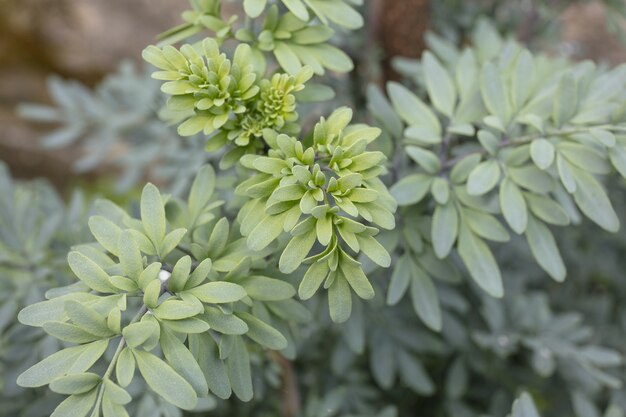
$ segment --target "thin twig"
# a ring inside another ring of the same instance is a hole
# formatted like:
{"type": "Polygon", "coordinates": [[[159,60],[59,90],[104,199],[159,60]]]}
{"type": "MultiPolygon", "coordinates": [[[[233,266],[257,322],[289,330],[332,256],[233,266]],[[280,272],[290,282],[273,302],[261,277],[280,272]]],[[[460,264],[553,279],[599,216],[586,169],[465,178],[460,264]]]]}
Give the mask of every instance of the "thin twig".
{"type": "Polygon", "coordinates": [[[296,374],[292,362],[285,357],[280,352],[274,351],[269,351],[268,356],[281,367],[283,384],[282,389],[282,417],[297,417],[301,411],[301,398],[296,374]]]}

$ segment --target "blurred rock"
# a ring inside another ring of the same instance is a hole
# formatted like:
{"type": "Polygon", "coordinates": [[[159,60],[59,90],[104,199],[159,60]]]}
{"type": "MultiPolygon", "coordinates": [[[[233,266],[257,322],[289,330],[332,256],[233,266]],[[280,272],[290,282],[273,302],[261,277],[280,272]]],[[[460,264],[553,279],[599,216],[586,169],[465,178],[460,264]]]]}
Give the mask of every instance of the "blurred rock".
{"type": "Polygon", "coordinates": [[[589,59],[614,65],[626,62],[626,49],[616,36],[607,30],[605,19],[607,11],[606,7],[602,2],[595,1],[587,3],[579,3],[569,6],[562,15],[563,31],[562,35],[564,52],[574,59],[589,59]]]}
{"type": "Polygon", "coordinates": [[[9,164],[14,174],[21,176],[44,176],[53,177],[57,183],[70,180],[73,175],[69,169],[69,162],[77,152],[69,150],[53,153],[39,149],[37,139],[41,136],[43,127],[26,123],[15,114],[15,106],[22,102],[49,102],[45,81],[50,74],[57,74],[65,78],[77,79],[89,85],[94,85],[106,74],[114,70],[122,59],[140,60],[140,52],[147,45],[154,42],[156,35],[180,22],[180,12],[190,7],[186,0],[171,1],[165,0],[5,0],[1,2],[0,21],[0,122],[4,128],[0,130],[0,158],[9,164]]]}

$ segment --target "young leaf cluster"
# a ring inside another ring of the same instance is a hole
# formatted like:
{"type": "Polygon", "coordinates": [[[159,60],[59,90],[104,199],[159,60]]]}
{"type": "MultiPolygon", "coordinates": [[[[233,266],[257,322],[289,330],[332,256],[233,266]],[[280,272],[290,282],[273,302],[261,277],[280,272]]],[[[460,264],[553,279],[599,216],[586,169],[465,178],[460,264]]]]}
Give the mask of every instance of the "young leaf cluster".
{"type": "Polygon", "coordinates": [[[395,226],[394,212],[397,206],[378,177],[384,172],[383,164],[385,157],[380,151],[366,151],[366,146],[379,136],[379,129],[359,124],[350,125],[352,110],[342,107],[315,125],[310,146],[288,135],[266,132],[264,137],[269,147],[267,155],[249,155],[241,159],[242,165],[255,172],[254,176],[238,185],[236,192],[249,198],[239,213],[242,234],[247,237],[247,246],[254,250],[263,250],[286,231],[292,236],[279,258],[279,269],[285,273],[292,273],[303,263],[310,265],[305,273],[299,286],[299,296],[304,299],[310,298],[322,284],[327,289],[331,318],[338,323],[347,320],[351,310],[351,290],[364,299],[373,298],[374,291],[355,256],[362,253],[381,267],[389,267],[391,259],[387,251],[374,237],[379,231],[378,227],[389,230],[395,226]]]}
{"type": "Polygon", "coordinates": [[[233,15],[226,19],[222,17],[222,0],[191,0],[192,10],[183,13],[183,18],[186,22],[160,35],[161,44],[172,44],[186,40],[207,29],[215,34],[211,37],[221,44],[229,40],[233,40],[250,46],[258,72],[264,74],[273,59],[287,73],[294,75],[305,65],[312,67],[317,75],[325,74],[325,69],[338,72],[349,72],[354,66],[349,56],[329,42],[335,33],[331,26],[331,22],[347,30],[354,30],[363,26],[363,17],[352,7],[362,5],[362,0],[286,0],[282,2],[285,8],[281,8],[276,4],[268,5],[268,0],[247,0],[242,3],[246,17],[245,22],[240,22],[237,16],[233,15]]]}
{"type": "Polygon", "coordinates": [[[313,74],[305,68],[295,76],[276,74],[270,79],[263,79],[257,82],[257,74],[251,60],[251,49],[245,44],[239,45],[231,61],[221,53],[215,40],[207,38],[202,42],[200,51],[189,45],[183,45],[180,51],[171,46],[160,48],[153,46],[146,48],[143,53],[144,59],[161,70],[153,73],[153,77],[165,81],[160,90],[171,96],[167,102],[168,109],[177,114],[176,118],[184,120],[178,127],[178,133],[182,136],[190,136],[201,132],[205,135],[214,134],[206,144],[207,151],[216,150],[230,142],[236,147],[222,158],[222,167],[232,166],[244,153],[256,153],[263,143],[258,140],[264,129],[289,132],[298,131],[297,118],[294,93],[303,89],[305,83],[313,74]]]}

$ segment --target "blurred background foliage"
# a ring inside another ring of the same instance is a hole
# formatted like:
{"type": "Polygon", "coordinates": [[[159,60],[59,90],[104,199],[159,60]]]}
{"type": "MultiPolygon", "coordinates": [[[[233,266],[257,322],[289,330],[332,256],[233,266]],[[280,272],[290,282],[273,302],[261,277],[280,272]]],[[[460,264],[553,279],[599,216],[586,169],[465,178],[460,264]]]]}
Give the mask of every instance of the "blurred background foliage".
{"type": "MultiPolygon", "coordinates": [[[[32,362],[58,349],[53,339],[15,322],[18,309],[41,298],[49,288],[71,282],[64,256],[72,245],[85,241],[87,211],[96,195],[110,198],[124,206],[137,199],[142,184],[149,179],[176,196],[185,192],[201,164],[211,161],[201,137],[179,138],[174,128],[160,122],[158,112],[165,98],[139,60],[140,52],[159,33],[177,24],[187,1],[0,0],[0,158],[4,163],[0,176],[0,386],[0,416],[45,416],[58,400],[53,394],[21,389],[13,383],[24,362],[32,362]]],[[[469,286],[439,286],[445,324],[441,334],[432,333],[416,319],[408,300],[390,309],[381,295],[370,302],[355,301],[352,320],[338,327],[325,317],[303,327],[297,358],[291,365],[259,355],[252,359],[257,397],[252,403],[220,402],[210,415],[265,416],[396,416],[396,404],[423,416],[506,416],[521,387],[529,391],[544,416],[621,417],[626,409],[626,390],[614,381],[624,380],[626,369],[612,352],[626,353],[623,341],[626,330],[625,232],[609,235],[585,221],[579,227],[559,229],[555,234],[570,274],[564,284],[548,281],[522,242],[514,241],[496,254],[507,274],[505,299],[495,300],[469,286]]],[[[489,16],[499,30],[536,49],[576,60],[589,59],[612,66],[626,61],[624,26],[625,3],[620,0],[588,1],[546,0],[370,0],[361,8],[368,21],[361,31],[337,40],[357,64],[355,72],[331,80],[337,94],[332,104],[306,106],[304,122],[316,119],[335,103],[350,103],[365,117],[365,85],[399,78],[392,63],[393,56],[420,57],[429,29],[458,45],[464,45],[479,18],[489,16]]],[[[133,415],[181,416],[181,412],[146,394],[133,415]]],[[[622,223],[626,222],[626,183],[617,178],[609,185],[610,195],[622,223]]],[[[535,417],[522,396],[513,408],[513,417],[535,417]]],[[[308,306],[319,318],[324,308],[316,298],[308,306]]],[[[237,13],[237,3],[225,1],[229,13],[237,13]]],[[[228,190],[227,181],[217,187],[228,190]]]]}

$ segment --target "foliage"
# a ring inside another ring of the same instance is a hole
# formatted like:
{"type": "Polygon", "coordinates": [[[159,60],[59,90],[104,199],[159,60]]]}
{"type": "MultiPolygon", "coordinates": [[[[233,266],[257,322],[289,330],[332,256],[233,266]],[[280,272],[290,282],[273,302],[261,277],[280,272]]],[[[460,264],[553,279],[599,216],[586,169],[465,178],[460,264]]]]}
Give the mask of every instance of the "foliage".
{"type": "MultiPolygon", "coordinates": [[[[563,281],[566,271],[553,235],[547,225],[565,226],[579,221],[581,212],[605,230],[616,232],[619,228],[619,220],[597,176],[617,172],[626,178],[626,144],[623,140],[625,66],[608,71],[586,62],[574,65],[532,54],[512,41],[504,41],[484,20],[477,28],[474,38],[475,47],[460,51],[438,38],[440,49],[433,49],[439,56],[427,51],[420,62],[402,61],[402,70],[407,73],[417,67],[421,70],[417,81],[424,90],[433,108],[429,108],[419,97],[400,84],[390,83],[387,87],[391,105],[375,90],[370,90],[372,112],[387,116],[381,122],[401,140],[396,149],[399,171],[391,192],[400,205],[424,216],[425,239],[430,240],[435,256],[444,260],[454,247],[477,285],[493,296],[501,296],[503,291],[501,274],[494,257],[485,240],[507,242],[511,236],[494,215],[501,215],[514,233],[524,236],[536,260],[554,280],[563,281]]],[[[421,247],[405,243],[405,248],[421,253],[421,247]]]]}
{"type": "MultiPolygon", "coordinates": [[[[140,173],[147,165],[173,173],[167,149],[188,166],[168,195],[148,183],[137,205],[127,210],[103,199],[95,202],[88,225],[95,242],[85,235],[75,240],[67,260],[77,282],[60,273],[56,289],[28,298],[18,318],[53,346],[17,379],[25,388],[46,386],[64,398],[52,416],[193,415],[371,417],[416,415],[467,417],[623,416],[626,405],[623,383],[622,262],[624,234],[603,234],[597,227],[616,233],[626,213],[625,66],[609,69],[589,62],[575,63],[528,49],[503,36],[485,19],[472,24],[471,44],[462,48],[442,36],[428,34],[429,50],[418,60],[398,59],[393,63],[405,82],[366,88],[371,125],[352,122],[362,114],[345,106],[329,111],[312,126],[300,118],[304,102],[330,98],[328,71],[351,71],[352,61],[330,42],[334,25],[354,30],[364,23],[348,0],[241,1],[246,18],[223,17],[219,0],[194,0],[181,25],[163,34],[159,45],[146,48],[143,54],[161,85],[143,80],[152,100],[133,100],[133,85],[118,96],[144,116],[123,128],[109,125],[119,110],[118,100],[107,102],[108,115],[88,126],[78,96],[104,103],[112,90],[106,84],[92,96],[83,90],[69,97],[56,87],[59,109],[27,107],[25,113],[77,126],[68,142],[86,134],[88,128],[130,133],[126,142],[138,152],[147,144],[146,126],[153,125],[168,137],[136,166],[132,155],[124,164],[140,173]],[[211,38],[192,38],[208,29],[211,38]],[[166,104],[158,113],[151,103],[166,104]]],[[[61,400],[48,392],[51,404],[61,400]]]]}
{"type": "Polygon", "coordinates": [[[623,2],[616,0],[603,0],[595,2],[584,0],[530,0],[520,4],[516,4],[505,0],[479,1],[443,0],[432,2],[434,27],[440,32],[457,40],[463,39],[466,35],[472,32],[477,22],[484,16],[488,16],[497,25],[499,30],[518,34],[522,41],[535,45],[538,44],[544,47],[563,49],[554,43],[558,41],[562,31],[562,23],[561,14],[570,7],[595,3],[606,9],[605,23],[606,29],[624,42],[626,38],[623,24],[626,17],[626,8],[623,2]]]}
{"type": "Polygon", "coordinates": [[[159,120],[158,109],[165,101],[159,90],[159,84],[150,78],[147,71],[139,71],[127,62],[122,64],[117,72],[109,75],[92,91],[75,81],[64,81],[56,77],[51,77],[48,82],[48,88],[53,101],[53,106],[37,104],[24,104],[20,106],[20,114],[33,120],[61,124],[59,128],[42,138],[42,145],[51,149],[80,144],[83,154],[73,163],[73,168],[79,172],[96,170],[109,164],[123,172],[116,185],[116,191],[124,192],[135,186],[147,174],[154,178],[169,183],[171,192],[179,194],[187,188],[200,166],[209,160],[209,156],[201,152],[205,141],[198,135],[181,141],[171,127],[159,120]]]}
{"type": "Polygon", "coordinates": [[[41,299],[45,293],[55,286],[72,282],[64,259],[69,247],[84,236],[84,204],[82,195],[77,192],[66,206],[59,195],[46,182],[15,183],[3,163],[0,167],[0,188],[4,197],[0,206],[0,332],[0,404],[0,416],[14,416],[19,412],[41,415],[53,407],[57,399],[43,390],[26,390],[15,384],[15,379],[26,365],[32,364],[58,349],[58,342],[37,329],[26,329],[13,319],[19,310],[41,299]]]}
{"type": "Polygon", "coordinates": [[[31,305],[20,312],[19,318],[22,323],[43,328],[45,332],[65,342],[78,345],[65,348],[36,364],[20,375],[18,382],[21,386],[34,387],[50,384],[51,391],[70,396],[58,406],[53,416],[64,416],[72,410],[84,410],[107,416],[128,415],[123,406],[132,400],[125,388],[132,383],[135,366],[149,387],[171,404],[184,409],[195,409],[199,398],[206,398],[200,405],[204,408],[210,406],[208,392],[225,399],[233,392],[242,400],[249,401],[252,395],[249,355],[250,343],[243,343],[244,335],[259,345],[278,350],[287,348],[288,340],[269,323],[285,317],[307,317],[307,312],[290,298],[296,293],[288,283],[266,276],[274,273],[264,260],[264,252],[251,252],[234,230],[231,234],[229,221],[213,212],[223,203],[211,199],[216,177],[208,165],[200,170],[193,184],[187,201],[164,199],[152,184],[144,186],[140,204],[141,220],[133,219],[107,200],[96,203],[96,215],[89,218],[89,228],[99,244],[76,245],[68,256],[69,266],[80,281],[55,291],[48,300],[31,305]],[[118,343],[115,352],[102,373],[92,368],[105,353],[110,343],[118,343]],[[164,359],[150,353],[158,346],[164,359]]]}

